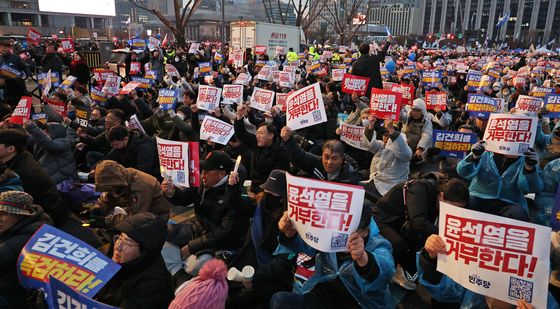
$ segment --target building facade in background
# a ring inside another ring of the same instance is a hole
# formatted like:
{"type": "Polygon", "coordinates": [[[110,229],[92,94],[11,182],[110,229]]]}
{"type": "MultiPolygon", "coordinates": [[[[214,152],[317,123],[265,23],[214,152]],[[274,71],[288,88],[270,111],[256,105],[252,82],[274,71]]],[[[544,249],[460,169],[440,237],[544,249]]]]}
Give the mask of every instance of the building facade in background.
{"type": "MultiPolygon", "coordinates": [[[[21,1],[7,0],[0,0],[0,35],[26,35],[28,27],[32,27],[46,36],[56,35],[60,37],[72,36],[75,38],[90,38],[96,35],[99,37],[107,37],[111,35],[112,22],[113,16],[95,16],[99,12],[93,11],[89,14],[75,14],[51,12],[41,12],[39,9],[39,0],[25,0],[21,1]]],[[[64,1],[60,1],[62,9],[64,7],[64,1]]]]}
{"type": "Polygon", "coordinates": [[[416,11],[414,17],[413,33],[419,35],[452,33],[461,34],[468,38],[475,39],[481,42],[487,39],[491,41],[515,41],[527,45],[531,43],[537,44],[546,43],[559,37],[560,30],[552,25],[560,24],[560,3],[556,0],[417,0],[416,5],[416,11]],[[509,13],[509,21],[500,28],[495,27],[501,17],[505,16],[509,13]]]}
{"type": "Polygon", "coordinates": [[[410,34],[412,30],[414,13],[414,3],[410,3],[410,1],[377,1],[381,3],[377,3],[370,8],[370,12],[369,23],[388,27],[393,36],[404,36],[410,34]]]}

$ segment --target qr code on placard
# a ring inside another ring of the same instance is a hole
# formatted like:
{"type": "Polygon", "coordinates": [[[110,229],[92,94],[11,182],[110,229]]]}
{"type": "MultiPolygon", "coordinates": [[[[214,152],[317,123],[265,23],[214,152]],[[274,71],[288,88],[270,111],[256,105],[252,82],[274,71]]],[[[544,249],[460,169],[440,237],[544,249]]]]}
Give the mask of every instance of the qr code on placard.
{"type": "Polygon", "coordinates": [[[332,233],[331,242],[331,248],[337,249],[335,248],[341,248],[346,247],[348,238],[348,234],[344,234],[335,232],[332,233]]]}
{"type": "Polygon", "coordinates": [[[522,299],[530,303],[532,302],[533,288],[533,282],[528,281],[512,277],[510,277],[509,290],[508,295],[513,298],[518,299],[522,299]]]}
{"type": "Polygon", "coordinates": [[[316,121],[320,121],[322,119],[321,112],[320,110],[317,110],[312,112],[313,120],[316,121]]]}
{"type": "Polygon", "coordinates": [[[519,153],[523,153],[528,151],[529,145],[530,144],[524,143],[519,143],[518,152],[519,153]]]}
{"type": "Polygon", "coordinates": [[[183,183],[185,182],[185,172],[183,171],[177,171],[177,178],[178,182],[183,183]]]}

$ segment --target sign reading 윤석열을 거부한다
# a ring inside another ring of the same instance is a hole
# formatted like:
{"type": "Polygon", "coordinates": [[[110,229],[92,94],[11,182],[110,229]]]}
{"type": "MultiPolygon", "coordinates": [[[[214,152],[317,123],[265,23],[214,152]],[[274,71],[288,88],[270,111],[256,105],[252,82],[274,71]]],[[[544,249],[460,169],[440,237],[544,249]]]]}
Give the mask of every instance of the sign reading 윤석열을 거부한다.
{"type": "Polygon", "coordinates": [[[491,114],[487,124],[483,139],[486,143],[486,150],[505,155],[511,155],[522,156],[528,149],[533,147],[535,141],[538,122],[538,118],[520,115],[504,114],[491,114]]]}
{"type": "Polygon", "coordinates": [[[518,299],[523,299],[537,308],[546,308],[549,282],[551,229],[548,227],[474,211],[440,202],[439,227],[439,235],[445,243],[447,248],[445,254],[438,254],[437,270],[471,291],[507,302],[516,305],[518,299]]]}
{"type": "Polygon", "coordinates": [[[296,130],[307,127],[327,121],[326,113],[320,88],[319,83],[315,83],[315,84],[308,86],[290,94],[286,101],[286,110],[287,126],[293,130],[296,130]]]}
{"type": "Polygon", "coordinates": [[[210,116],[206,115],[201,125],[200,132],[200,140],[206,140],[221,144],[226,145],[231,138],[235,132],[233,125],[210,116]]]}
{"type": "Polygon", "coordinates": [[[199,167],[199,147],[198,142],[179,142],[167,140],[157,137],[156,138],[161,176],[165,179],[172,181],[173,184],[179,187],[198,187],[200,182],[199,167]]]}
{"type": "Polygon", "coordinates": [[[323,252],[338,252],[347,251],[347,244],[349,236],[357,230],[361,215],[365,191],[363,187],[298,177],[286,174],[287,181],[288,213],[289,217],[303,241],[313,248],[323,252]]]}

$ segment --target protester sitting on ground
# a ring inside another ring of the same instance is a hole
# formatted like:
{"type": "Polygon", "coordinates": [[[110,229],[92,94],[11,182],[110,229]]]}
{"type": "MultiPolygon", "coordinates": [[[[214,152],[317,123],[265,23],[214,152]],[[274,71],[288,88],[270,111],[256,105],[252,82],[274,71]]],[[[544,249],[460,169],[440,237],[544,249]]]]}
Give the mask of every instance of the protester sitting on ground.
{"type": "Polygon", "coordinates": [[[113,160],[127,168],[133,168],[153,176],[157,178],[161,178],[157,149],[154,140],[136,130],[129,131],[125,126],[116,126],[109,129],[108,140],[112,149],[105,157],[106,160],[113,160]]]}
{"type": "Polygon", "coordinates": [[[29,308],[27,301],[27,291],[19,283],[17,274],[18,268],[16,267],[18,256],[28,240],[43,224],[53,224],[50,218],[39,205],[33,204],[33,198],[25,192],[13,191],[0,192],[0,308],[29,308]]]}
{"type": "Polygon", "coordinates": [[[95,296],[96,300],[106,304],[126,309],[139,308],[154,309],[167,307],[173,299],[173,290],[171,284],[171,277],[165,266],[161,253],[166,236],[166,221],[160,217],[148,212],[139,212],[127,218],[115,226],[117,233],[114,238],[114,247],[112,259],[122,267],[95,296]]]}
{"type": "Polygon", "coordinates": [[[72,182],[77,179],[76,164],[73,154],[73,140],[75,137],[75,131],[67,128],[60,124],[55,122],[50,122],[45,125],[44,130],[40,129],[32,120],[24,120],[24,126],[26,130],[30,135],[32,146],[32,153],[35,159],[43,166],[54,183],[58,184],[64,181],[72,182]]]}
{"type": "Polygon", "coordinates": [[[538,165],[539,159],[534,149],[530,148],[525,152],[524,156],[504,155],[487,151],[484,145],[485,141],[480,141],[471,147],[471,153],[464,158],[457,166],[457,171],[460,176],[471,181],[469,208],[480,211],[519,220],[528,221],[528,206],[524,195],[528,193],[538,193],[543,189],[542,172],[538,165]]]}
{"type": "Polygon", "coordinates": [[[461,180],[454,178],[447,180],[434,178],[428,179],[413,179],[397,184],[382,197],[377,202],[373,209],[373,216],[379,228],[381,235],[392,243],[394,262],[399,264],[397,271],[391,281],[408,290],[415,290],[416,286],[413,279],[416,273],[415,253],[421,248],[426,238],[430,235],[437,232],[436,222],[439,214],[439,206],[441,201],[460,207],[466,207],[469,200],[469,193],[467,185],[461,180]]]}
{"type": "MultiPolygon", "coordinates": [[[[296,256],[287,254],[272,255],[278,246],[278,238],[279,234],[278,223],[287,207],[286,172],[281,170],[273,170],[265,183],[260,186],[264,190],[259,196],[259,201],[252,217],[251,226],[248,232],[243,245],[233,257],[227,266],[242,269],[246,266],[252,266],[255,271],[251,281],[243,281],[242,284],[230,282],[227,308],[266,308],[272,294],[281,291],[291,291],[296,264],[296,256]]],[[[232,193],[240,195],[241,191],[238,176],[232,172],[228,180],[232,193]]]]}
{"type": "Polygon", "coordinates": [[[292,135],[292,130],[286,126],[281,131],[282,144],[285,148],[292,165],[300,169],[310,177],[318,179],[338,182],[352,184],[358,184],[362,177],[360,173],[345,159],[344,150],[344,146],[340,140],[330,140],[325,142],[322,147],[322,153],[321,157],[312,154],[304,151],[295,141],[292,135]]]}
{"type": "Polygon", "coordinates": [[[297,233],[293,224],[290,219],[287,211],[279,222],[279,230],[282,232],[279,237],[280,245],[277,252],[296,253],[301,252],[315,257],[316,264],[314,273],[303,286],[301,294],[290,292],[276,292],[270,300],[270,309],[285,308],[384,308],[390,306],[389,281],[395,270],[389,242],[379,235],[377,226],[371,217],[371,209],[364,204],[357,231],[349,236],[347,248],[349,252],[329,253],[321,252],[313,249],[306,245],[297,233]]]}
{"type": "Polygon", "coordinates": [[[277,129],[273,124],[262,123],[258,127],[255,135],[248,133],[243,120],[247,114],[247,108],[243,105],[238,107],[237,112],[237,118],[234,124],[235,134],[237,139],[251,150],[251,163],[249,169],[251,173],[248,178],[252,181],[251,192],[256,193],[261,191],[260,185],[266,181],[271,171],[275,169],[288,170],[289,166],[289,159],[286,152],[278,140],[277,129]]]}
{"type": "MultiPolygon", "coordinates": [[[[371,141],[367,139],[368,132],[365,132],[362,143],[367,147],[368,151],[374,154],[370,167],[369,181],[366,186],[368,199],[375,203],[380,197],[384,195],[396,184],[403,181],[408,177],[410,161],[412,157],[412,151],[406,142],[406,136],[394,129],[392,118],[387,118],[384,122],[387,132],[383,137],[382,141],[377,140],[374,132],[371,141]]],[[[374,125],[377,120],[374,116],[369,116],[369,126],[365,129],[370,131],[374,129],[374,125]]]]}
{"type": "Polygon", "coordinates": [[[423,99],[414,99],[412,107],[407,111],[406,107],[401,114],[401,121],[403,124],[402,132],[406,135],[407,143],[412,150],[414,155],[413,156],[415,160],[422,160],[422,155],[425,150],[432,146],[432,137],[433,129],[430,116],[427,114],[426,105],[423,99]]]}
{"type": "Polygon", "coordinates": [[[104,160],[96,166],[94,175],[96,191],[102,193],[96,204],[85,210],[82,214],[83,219],[89,219],[92,227],[98,227],[105,228],[110,230],[117,224],[129,216],[142,212],[149,212],[158,216],[167,221],[170,215],[170,205],[168,201],[164,196],[159,183],[157,179],[150,175],[133,168],[126,168],[114,161],[108,160],[104,160]]]}
{"type": "MultiPolygon", "coordinates": [[[[194,202],[194,211],[195,217],[187,223],[169,224],[168,229],[167,241],[181,249],[181,256],[169,255],[164,255],[169,270],[178,283],[185,275],[181,259],[186,259],[192,254],[196,254],[201,251],[213,252],[220,250],[236,250],[242,245],[248,230],[249,222],[248,217],[243,215],[242,209],[245,205],[240,196],[229,193],[227,187],[228,175],[234,167],[234,162],[225,152],[217,150],[210,153],[200,163],[202,184],[199,188],[190,188],[182,189],[176,188],[170,180],[166,178],[161,185],[163,191],[174,205],[188,205],[194,202]]],[[[240,182],[244,179],[241,177],[240,182]]]]}

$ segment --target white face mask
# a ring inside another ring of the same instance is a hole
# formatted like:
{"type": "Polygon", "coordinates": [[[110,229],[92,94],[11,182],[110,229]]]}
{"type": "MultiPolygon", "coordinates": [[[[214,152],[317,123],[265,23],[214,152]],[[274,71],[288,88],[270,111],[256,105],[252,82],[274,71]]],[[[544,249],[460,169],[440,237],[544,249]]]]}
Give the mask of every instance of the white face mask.
{"type": "Polygon", "coordinates": [[[271,124],[273,121],[273,119],[269,117],[265,117],[265,123],[267,124],[271,124]]]}
{"type": "Polygon", "coordinates": [[[179,62],[180,58],[179,60],[179,57],[175,57],[174,61],[175,59],[175,62],[179,62]]]}
{"type": "Polygon", "coordinates": [[[362,121],[361,121],[363,126],[366,127],[368,127],[370,123],[369,120],[370,119],[362,119],[362,121]]]}

